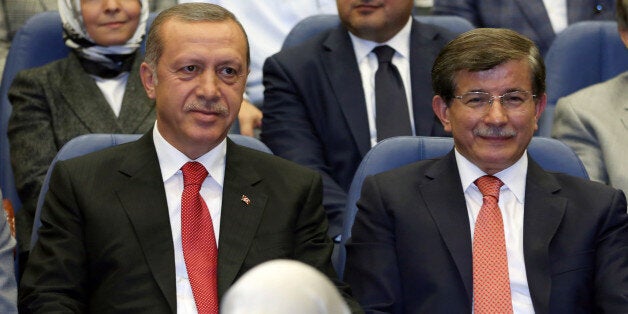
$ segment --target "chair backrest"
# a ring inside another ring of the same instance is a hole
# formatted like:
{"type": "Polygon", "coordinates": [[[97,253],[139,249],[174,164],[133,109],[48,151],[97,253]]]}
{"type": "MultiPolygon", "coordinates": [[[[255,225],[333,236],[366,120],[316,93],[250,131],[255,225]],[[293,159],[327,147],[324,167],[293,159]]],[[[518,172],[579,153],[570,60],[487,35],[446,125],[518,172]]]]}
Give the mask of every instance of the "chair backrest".
{"type": "Polygon", "coordinates": [[[628,70],[628,51],[621,40],[617,28],[617,23],[612,21],[583,21],[570,26],[557,35],[549,49],[545,58],[547,78],[546,76],[548,101],[547,107],[541,119],[538,136],[550,136],[553,119],[553,113],[558,99],[591,85],[605,81],[628,70]]]}
{"type": "MultiPolygon", "coordinates": [[[[282,46],[283,49],[297,45],[328,29],[338,26],[340,21],[337,15],[329,14],[321,14],[308,17],[296,24],[286,37],[282,46]]],[[[436,25],[447,29],[454,33],[459,34],[474,28],[474,27],[470,22],[463,18],[456,16],[415,16],[414,18],[421,22],[436,25]]]]}
{"type": "MultiPolygon", "coordinates": [[[[40,217],[46,193],[48,192],[50,177],[56,163],[59,161],[73,158],[110,147],[121,144],[137,140],[143,135],[140,134],[87,134],[76,137],[65,144],[57,154],[51,164],[48,170],[38,198],[31,237],[31,250],[38,237],[38,229],[41,225],[40,217]]],[[[237,134],[228,134],[228,136],[234,143],[267,153],[272,154],[272,151],[263,143],[259,140],[255,138],[237,134]]]]}
{"type": "MultiPolygon", "coordinates": [[[[0,183],[6,198],[10,199],[15,209],[19,209],[21,205],[15,186],[10,160],[10,152],[7,131],[8,122],[11,114],[11,105],[8,99],[8,91],[15,76],[19,71],[44,65],[50,62],[66,57],[71,50],[64,44],[62,34],[63,30],[60,16],[57,11],[46,11],[32,16],[17,32],[11,43],[2,76],[0,87],[0,183]]],[[[151,13],[147,22],[147,31],[155,17],[155,13],[151,13]]],[[[144,42],[139,50],[144,53],[145,47],[144,42]]]]}
{"type": "MultiPolygon", "coordinates": [[[[359,199],[363,181],[367,176],[382,172],[421,160],[439,157],[448,153],[453,147],[453,138],[437,137],[404,136],[387,139],[377,144],[366,154],[356,172],[348,193],[347,208],[343,221],[343,230],[340,247],[334,265],[340,278],[342,279],[346,257],[345,244],[351,235],[351,229],[358,209],[356,203],[359,199]]],[[[556,139],[541,137],[533,137],[528,149],[529,155],[547,171],[561,172],[580,177],[588,178],[585,168],[579,158],[568,146],[556,139]]]]}

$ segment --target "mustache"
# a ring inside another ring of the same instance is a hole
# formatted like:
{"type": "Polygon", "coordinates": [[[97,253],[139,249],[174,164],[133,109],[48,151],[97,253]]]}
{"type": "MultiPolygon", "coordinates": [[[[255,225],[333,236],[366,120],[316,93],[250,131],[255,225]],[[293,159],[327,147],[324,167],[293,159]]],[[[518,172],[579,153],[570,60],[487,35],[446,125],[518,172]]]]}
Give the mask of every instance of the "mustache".
{"type": "Polygon", "coordinates": [[[227,106],[221,103],[215,102],[191,102],[185,104],[183,110],[185,111],[183,112],[198,111],[206,113],[216,114],[220,116],[228,116],[229,110],[227,106]]]}
{"type": "Polygon", "coordinates": [[[480,127],[482,128],[477,128],[473,130],[473,134],[477,136],[486,137],[515,137],[518,133],[514,130],[509,128],[497,127],[480,127]]]}

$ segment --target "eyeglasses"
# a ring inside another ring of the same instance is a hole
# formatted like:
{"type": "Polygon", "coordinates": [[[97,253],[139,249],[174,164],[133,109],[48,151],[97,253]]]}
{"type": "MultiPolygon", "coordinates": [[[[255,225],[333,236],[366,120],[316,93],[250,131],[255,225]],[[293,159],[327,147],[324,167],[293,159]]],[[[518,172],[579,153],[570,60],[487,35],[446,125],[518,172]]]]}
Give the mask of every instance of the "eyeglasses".
{"type": "Polygon", "coordinates": [[[486,113],[492,105],[495,99],[498,98],[502,106],[506,111],[515,112],[525,111],[527,108],[522,105],[529,100],[534,98],[537,96],[527,91],[512,91],[499,96],[494,96],[486,92],[469,92],[458,96],[454,96],[455,99],[459,99],[464,105],[479,112],[486,113]]]}

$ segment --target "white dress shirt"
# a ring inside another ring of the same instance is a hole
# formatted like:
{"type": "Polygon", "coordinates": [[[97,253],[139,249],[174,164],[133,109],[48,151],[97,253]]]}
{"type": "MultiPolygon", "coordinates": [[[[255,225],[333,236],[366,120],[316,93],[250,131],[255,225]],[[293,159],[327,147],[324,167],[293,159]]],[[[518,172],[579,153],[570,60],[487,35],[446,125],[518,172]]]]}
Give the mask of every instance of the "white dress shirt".
{"type": "MultiPolygon", "coordinates": [[[[501,188],[498,205],[503,218],[510,284],[512,297],[513,313],[535,313],[530,295],[527,279],[524,257],[523,242],[523,226],[526,180],[528,160],[526,151],[523,155],[514,165],[495,174],[504,184],[501,188]]],[[[482,194],[474,183],[476,179],[487,174],[463,156],[456,149],[455,156],[460,175],[468,212],[472,239],[474,231],[476,220],[483,202],[482,194]]]]}
{"type": "Polygon", "coordinates": [[[543,0],[544,5],[548,14],[553,30],[557,34],[563,30],[568,26],[567,0],[543,0]]]}
{"type": "MultiPolygon", "coordinates": [[[[197,310],[188,276],[183,254],[181,235],[181,199],[183,191],[183,177],[181,167],[187,162],[191,160],[165,140],[159,132],[156,121],[153,131],[153,139],[159,162],[167,200],[171,230],[173,238],[176,282],[177,314],[196,314],[197,310]]],[[[217,246],[219,241],[222,194],[224,182],[226,150],[226,139],[213,149],[195,160],[203,164],[208,172],[208,177],[203,181],[200,192],[210,212],[212,220],[217,246]]]]}
{"type": "Polygon", "coordinates": [[[372,147],[377,143],[376,116],[375,87],[375,74],[379,65],[376,54],[372,52],[373,48],[383,45],[387,45],[395,49],[395,53],[391,62],[397,67],[403,82],[407,100],[410,123],[412,130],[412,134],[415,135],[412,101],[412,91],[410,69],[410,36],[412,21],[411,16],[405,26],[392,38],[388,41],[383,43],[379,43],[362,39],[350,33],[349,34],[351,38],[362,81],[368,118],[371,144],[372,147]]]}

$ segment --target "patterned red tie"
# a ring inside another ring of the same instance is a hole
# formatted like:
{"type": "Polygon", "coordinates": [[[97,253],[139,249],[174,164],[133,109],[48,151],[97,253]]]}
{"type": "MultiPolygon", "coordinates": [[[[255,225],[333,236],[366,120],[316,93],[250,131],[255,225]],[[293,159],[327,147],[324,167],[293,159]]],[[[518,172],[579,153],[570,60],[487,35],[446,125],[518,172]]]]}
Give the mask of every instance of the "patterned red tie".
{"type": "Polygon", "coordinates": [[[199,314],[212,313],[218,313],[217,270],[217,260],[218,254],[212,220],[208,208],[199,193],[202,183],[208,174],[203,165],[197,162],[188,162],[181,168],[184,179],[184,188],[181,202],[181,226],[183,253],[189,279],[197,309],[199,314]]]}
{"type": "Polygon", "coordinates": [[[485,176],[478,178],[475,182],[483,196],[483,203],[476,221],[473,242],[473,280],[474,314],[497,313],[512,313],[512,303],[506,249],[503,222],[501,213],[498,204],[500,188],[503,184],[500,179],[493,176],[485,176]]]}

